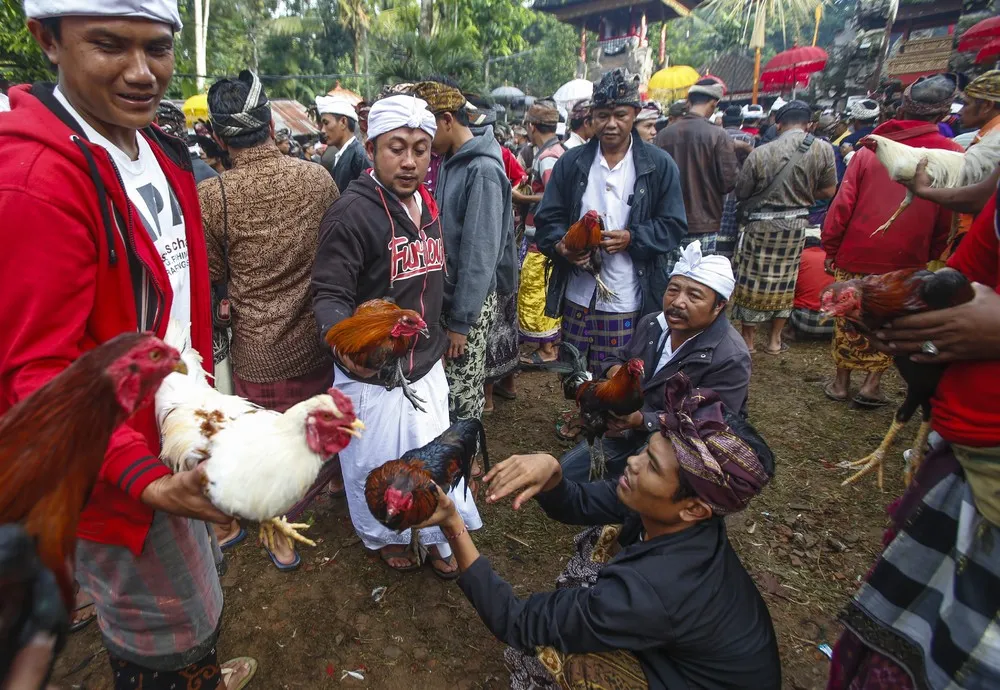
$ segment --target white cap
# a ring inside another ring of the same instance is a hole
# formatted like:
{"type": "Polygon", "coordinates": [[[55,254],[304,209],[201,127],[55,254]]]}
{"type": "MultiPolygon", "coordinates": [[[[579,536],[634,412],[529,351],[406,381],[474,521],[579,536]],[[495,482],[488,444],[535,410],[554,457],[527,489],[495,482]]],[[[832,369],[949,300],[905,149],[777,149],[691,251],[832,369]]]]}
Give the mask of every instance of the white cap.
{"type": "Polygon", "coordinates": [[[315,100],[317,108],[317,115],[328,114],[346,116],[357,122],[358,117],[354,106],[344,98],[335,96],[317,96],[315,100]]]}
{"type": "Polygon", "coordinates": [[[746,120],[758,120],[764,118],[764,111],[762,106],[758,104],[744,105],[742,111],[742,117],[746,120]]]}
{"type": "Polygon", "coordinates": [[[691,279],[713,289],[725,299],[729,299],[735,287],[735,279],[730,260],[724,256],[718,255],[703,256],[700,240],[695,240],[681,251],[681,255],[669,277],[680,275],[691,279]]]}
{"type": "Polygon", "coordinates": [[[177,0],[25,0],[24,7],[26,17],[37,19],[79,15],[88,16],[142,18],[171,25],[175,33],[182,30],[177,0]]]}

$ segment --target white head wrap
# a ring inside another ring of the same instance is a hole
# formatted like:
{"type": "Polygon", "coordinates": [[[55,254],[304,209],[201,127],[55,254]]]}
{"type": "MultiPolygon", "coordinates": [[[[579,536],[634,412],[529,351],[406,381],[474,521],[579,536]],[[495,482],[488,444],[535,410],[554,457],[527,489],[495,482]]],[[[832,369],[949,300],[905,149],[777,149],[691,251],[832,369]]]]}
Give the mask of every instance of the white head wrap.
{"type": "Polygon", "coordinates": [[[870,99],[863,99],[852,103],[850,110],[850,114],[853,119],[862,121],[873,120],[879,116],[880,112],[878,103],[870,99]]]}
{"type": "Polygon", "coordinates": [[[421,129],[429,134],[433,139],[437,128],[435,116],[427,109],[427,103],[422,99],[409,95],[394,95],[376,101],[370,108],[368,119],[368,138],[373,140],[380,135],[393,130],[401,128],[421,129]]]}
{"type": "Polygon", "coordinates": [[[358,118],[356,110],[352,104],[343,98],[335,96],[317,96],[315,100],[317,108],[317,115],[328,114],[346,116],[357,122],[358,118]]]}
{"type": "Polygon", "coordinates": [[[763,107],[759,105],[744,105],[742,108],[742,115],[744,120],[758,120],[763,119],[764,115],[763,107]]]}
{"type": "Polygon", "coordinates": [[[0,112],[6,112],[10,111],[9,98],[4,94],[0,93],[0,112]]]}
{"type": "Polygon", "coordinates": [[[101,0],[97,3],[93,0],[25,0],[24,5],[25,15],[30,18],[39,19],[67,16],[82,15],[108,17],[132,17],[146,19],[171,25],[175,33],[181,31],[182,25],[176,0],[101,0]]]}
{"type": "Polygon", "coordinates": [[[681,256],[670,275],[671,277],[679,275],[686,277],[710,287],[728,301],[735,287],[735,280],[730,260],[720,255],[713,255],[703,256],[700,240],[696,240],[681,251],[681,256]]]}
{"type": "Polygon", "coordinates": [[[778,110],[788,103],[785,100],[779,96],[773,103],[769,112],[776,114],[778,110]]]}

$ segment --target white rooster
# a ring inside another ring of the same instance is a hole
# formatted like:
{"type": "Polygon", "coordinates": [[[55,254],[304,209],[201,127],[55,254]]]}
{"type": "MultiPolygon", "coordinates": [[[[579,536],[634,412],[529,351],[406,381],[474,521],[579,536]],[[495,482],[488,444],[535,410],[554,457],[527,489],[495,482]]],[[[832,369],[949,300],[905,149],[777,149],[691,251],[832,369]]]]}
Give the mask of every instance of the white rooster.
{"type": "MultiPolygon", "coordinates": [[[[963,153],[940,149],[914,147],[877,135],[869,135],[859,140],[858,144],[871,150],[886,169],[893,180],[907,182],[913,179],[918,165],[923,158],[927,160],[926,171],[932,180],[931,186],[935,188],[958,188],[978,183],[992,174],[1000,161],[1000,132],[993,132],[963,153]]],[[[873,232],[872,236],[880,232],[884,233],[912,201],[913,193],[908,189],[904,200],[888,220],[873,232]]]]}
{"type": "Polygon", "coordinates": [[[199,353],[190,346],[189,326],[171,320],[165,340],[178,349],[187,368],[187,374],[173,373],[164,380],[155,396],[155,407],[162,438],[161,459],[176,472],[203,465],[207,479],[206,493],[213,504],[225,513],[261,522],[260,538],[273,551],[276,530],[291,539],[313,546],[314,542],[298,534],[309,525],[288,523],[281,515],[303,497],[316,480],[324,462],[342,450],[365,426],[356,418],[351,400],[335,389],[308,399],[281,413],[263,409],[240,397],[219,393],[209,384],[199,353]]]}

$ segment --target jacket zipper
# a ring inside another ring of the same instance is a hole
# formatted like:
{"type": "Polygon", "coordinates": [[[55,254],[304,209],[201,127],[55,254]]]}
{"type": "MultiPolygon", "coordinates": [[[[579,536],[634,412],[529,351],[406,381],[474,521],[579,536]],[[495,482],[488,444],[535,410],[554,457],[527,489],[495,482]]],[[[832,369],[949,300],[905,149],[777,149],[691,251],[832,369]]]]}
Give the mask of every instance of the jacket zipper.
{"type": "MultiPolygon", "coordinates": [[[[143,268],[143,292],[143,300],[142,309],[145,310],[145,288],[147,284],[152,284],[157,293],[156,308],[153,318],[153,332],[159,331],[162,304],[165,300],[165,293],[162,288],[157,282],[149,266],[144,262],[137,249],[132,218],[133,206],[130,200],[119,170],[108,154],[109,161],[112,166],[126,201],[127,221],[127,231],[130,247],[134,253],[138,262],[143,268]]],[[[139,323],[140,329],[143,323],[139,323]]]]}

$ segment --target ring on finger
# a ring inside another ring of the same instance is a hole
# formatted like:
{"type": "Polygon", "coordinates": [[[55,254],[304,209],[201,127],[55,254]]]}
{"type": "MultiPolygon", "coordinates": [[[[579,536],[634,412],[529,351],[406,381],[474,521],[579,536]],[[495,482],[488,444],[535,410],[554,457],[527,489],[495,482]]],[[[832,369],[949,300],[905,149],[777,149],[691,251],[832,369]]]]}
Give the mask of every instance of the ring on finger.
{"type": "Polygon", "coordinates": [[[921,352],[929,356],[936,356],[941,353],[939,349],[931,340],[925,340],[921,345],[921,352]]]}

